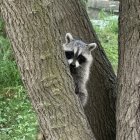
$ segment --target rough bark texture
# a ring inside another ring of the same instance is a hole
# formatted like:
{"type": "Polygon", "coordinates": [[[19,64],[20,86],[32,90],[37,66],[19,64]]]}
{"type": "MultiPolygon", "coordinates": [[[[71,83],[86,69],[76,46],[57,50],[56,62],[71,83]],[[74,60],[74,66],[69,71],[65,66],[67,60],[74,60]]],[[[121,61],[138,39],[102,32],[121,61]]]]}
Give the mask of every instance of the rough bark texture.
{"type": "MultiPolygon", "coordinates": [[[[71,32],[74,35],[80,37],[85,41],[89,43],[95,41],[98,45],[98,49],[93,53],[94,60],[91,72],[90,79],[88,83],[89,101],[85,108],[85,112],[97,140],[115,140],[115,90],[114,90],[116,79],[115,75],[109,61],[107,59],[90,22],[84,7],[81,3],[81,0],[44,0],[36,2],[33,0],[17,0],[13,1],[3,0],[2,6],[2,11],[7,27],[7,31],[11,40],[14,50],[17,56],[17,61],[21,70],[23,80],[27,87],[31,96],[33,95],[38,105],[33,101],[34,106],[41,115],[42,119],[40,121],[43,126],[44,119],[48,128],[45,133],[46,134],[53,131],[47,123],[54,123],[58,122],[60,125],[60,130],[57,125],[52,125],[54,131],[61,135],[65,134],[60,133],[62,129],[62,127],[65,132],[64,125],[68,125],[70,128],[70,133],[74,137],[76,133],[79,133],[81,139],[89,140],[90,132],[83,137],[84,132],[80,128],[81,124],[87,124],[84,116],[76,105],[72,92],[73,84],[71,88],[71,80],[67,71],[65,64],[62,60],[63,59],[61,49],[62,40],[67,32],[71,32]],[[43,106],[40,106],[40,102],[48,102],[44,111],[43,106]],[[80,112],[82,118],[77,118],[80,112]],[[71,117],[75,121],[71,124],[71,117]],[[50,115],[52,117],[46,116],[46,112],[50,115]],[[74,129],[71,125],[78,127],[74,129]],[[39,98],[38,92],[42,96],[39,98]],[[74,114],[79,111],[77,115],[74,114]],[[60,122],[62,122],[62,126],[60,122]]],[[[88,126],[83,129],[88,129],[88,126]]],[[[52,136],[52,132],[49,136],[52,136]]]]}
{"type": "Polygon", "coordinates": [[[138,0],[132,1],[134,0],[124,0],[122,1],[121,2],[120,9],[119,28],[120,26],[119,37],[119,60],[118,81],[118,88],[117,107],[117,115],[116,113],[117,121],[117,140],[140,140],[140,1],[138,0]]]}
{"type": "Polygon", "coordinates": [[[20,0],[3,0],[0,6],[1,7],[2,15],[6,24],[6,29],[9,37],[12,44],[13,48],[16,58],[17,63],[21,73],[23,81],[30,97],[33,105],[37,113],[38,113],[41,130],[42,130],[46,140],[64,140],[68,139],[75,140],[88,140],[95,139],[89,126],[86,118],[74,92],[74,88],[73,84],[72,79],[67,68],[62,54],[60,34],[57,29],[57,23],[51,14],[50,3],[45,3],[48,1],[20,0]]]}

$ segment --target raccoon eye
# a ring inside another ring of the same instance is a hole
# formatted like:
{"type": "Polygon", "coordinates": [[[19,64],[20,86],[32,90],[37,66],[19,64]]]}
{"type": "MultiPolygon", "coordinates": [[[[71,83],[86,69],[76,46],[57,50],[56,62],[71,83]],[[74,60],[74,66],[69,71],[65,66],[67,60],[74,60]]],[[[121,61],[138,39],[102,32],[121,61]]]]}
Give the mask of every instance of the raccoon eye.
{"type": "Polygon", "coordinates": [[[80,55],[78,57],[79,64],[85,63],[86,62],[86,58],[84,56],[80,55]]]}
{"type": "Polygon", "coordinates": [[[70,59],[74,57],[74,52],[70,51],[66,51],[65,54],[67,59],[70,59]]]}

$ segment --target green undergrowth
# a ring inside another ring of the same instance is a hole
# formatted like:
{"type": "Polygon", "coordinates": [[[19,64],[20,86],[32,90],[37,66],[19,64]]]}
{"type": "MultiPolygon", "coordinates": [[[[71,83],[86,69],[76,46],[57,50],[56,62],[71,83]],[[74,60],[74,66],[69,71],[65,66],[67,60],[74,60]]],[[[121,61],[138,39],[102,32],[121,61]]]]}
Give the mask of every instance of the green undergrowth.
{"type": "MultiPolygon", "coordinates": [[[[21,81],[21,80],[18,69],[17,68],[15,60],[14,60],[9,41],[8,40],[5,35],[3,25],[3,23],[0,19],[0,140],[35,140],[37,124],[36,117],[34,112],[32,108],[26,92],[21,81]]],[[[93,22],[93,25],[98,35],[103,47],[104,48],[106,53],[114,68],[115,69],[117,69],[117,61],[118,57],[117,52],[117,33],[118,29],[117,24],[117,20],[110,20],[106,26],[102,28],[93,22]]],[[[106,19],[102,19],[103,21],[106,19]]]]}
{"type": "Polygon", "coordinates": [[[36,121],[35,116],[32,109],[29,101],[24,90],[22,85],[20,85],[15,87],[13,86],[5,88],[3,87],[1,91],[0,92],[0,107],[1,105],[0,112],[0,139],[3,140],[33,140],[35,139],[36,129],[37,128],[36,125],[37,125],[36,121]]]}
{"type": "Polygon", "coordinates": [[[117,71],[118,63],[118,20],[117,16],[111,15],[106,17],[105,15],[102,15],[100,19],[96,21],[92,20],[91,21],[96,32],[106,53],[107,56],[113,67],[115,72],[117,71]]]}

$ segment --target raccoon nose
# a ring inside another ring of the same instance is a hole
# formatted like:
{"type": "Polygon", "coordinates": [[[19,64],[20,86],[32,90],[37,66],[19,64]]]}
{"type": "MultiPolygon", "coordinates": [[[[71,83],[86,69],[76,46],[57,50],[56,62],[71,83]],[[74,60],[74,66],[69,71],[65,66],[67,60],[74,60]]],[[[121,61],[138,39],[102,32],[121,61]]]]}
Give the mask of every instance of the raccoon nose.
{"type": "Polygon", "coordinates": [[[76,65],[72,63],[71,62],[70,67],[75,68],[76,66],[76,65]]]}

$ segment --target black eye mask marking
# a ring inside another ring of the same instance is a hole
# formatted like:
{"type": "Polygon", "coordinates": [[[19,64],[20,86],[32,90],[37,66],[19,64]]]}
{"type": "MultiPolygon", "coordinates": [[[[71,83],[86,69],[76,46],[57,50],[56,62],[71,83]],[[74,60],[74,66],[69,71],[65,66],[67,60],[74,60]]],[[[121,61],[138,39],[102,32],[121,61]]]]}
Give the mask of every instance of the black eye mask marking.
{"type": "Polygon", "coordinates": [[[78,59],[80,65],[81,64],[86,62],[86,58],[82,55],[79,55],[77,59],[78,59]]]}
{"type": "Polygon", "coordinates": [[[65,54],[67,59],[70,59],[74,57],[74,52],[70,51],[66,51],[65,54]]]}

